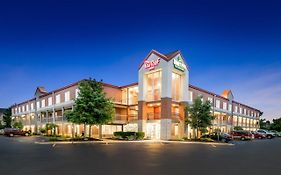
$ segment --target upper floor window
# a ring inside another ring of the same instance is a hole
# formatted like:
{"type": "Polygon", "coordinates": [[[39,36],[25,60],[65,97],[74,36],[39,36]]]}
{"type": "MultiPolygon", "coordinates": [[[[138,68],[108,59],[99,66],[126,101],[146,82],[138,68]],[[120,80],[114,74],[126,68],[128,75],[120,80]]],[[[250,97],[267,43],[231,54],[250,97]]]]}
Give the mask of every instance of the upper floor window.
{"type": "Polygon", "coordinates": [[[56,104],[57,104],[61,103],[61,95],[59,94],[57,95],[56,96],[56,104]]]}
{"type": "Polygon", "coordinates": [[[21,107],[17,108],[19,109],[19,113],[21,113],[21,107]]]}
{"type": "Polygon", "coordinates": [[[155,71],[157,72],[150,73],[146,75],[146,99],[150,101],[159,100],[161,99],[161,71],[155,71]]]}
{"type": "Polygon", "coordinates": [[[216,108],[220,108],[220,101],[218,100],[216,100],[216,108]]]}
{"type": "Polygon", "coordinates": [[[29,105],[27,103],[26,107],[26,111],[29,111],[29,105]]]}
{"type": "Polygon", "coordinates": [[[235,106],[235,112],[238,113],[238,106],[235,106]]]}
{"type": "Polygon", "coordinates": [[[36,103],[37,109],[41,108],[40,107],[40,102],[38,100],[36,103]]]}
{"type": "Polygon", "coordinates": [[[247,112],[247,111],[244,107],[244,113],[246,116],[247,112]]]}
{"type": "Polygon", "coordinates": [[[172,75],[172,99],[175,101],[179,101],[181,96],[181,75],[178,74],[173,72],[172,75]]]}
{"type": "Polygon", "coordinates": [[[75,89],[75,98],[79,98],[78,97],[80,90],[79,89],[75,89]]]}
{"type": "Polygon", "coordinates": [[[65,93],[65,102],[66,102],[70,101],[70,92],[68,91],[66,92],[65,93]]]}
{"type": "Polygon", "coordinates": [[[240,107],[240,114],[242,114],[242,107],[240,107]]]}
{"type": "Polygon", "coordinates": [[[213,98],[212,97],[208,97],[208,101],[212,104],[213,102],[213,98]]]}
{"type": "Polygon", "coordinates": [[[45,100],[44,98],[41,102],[41,107],[44,108],[45,106],[45,100]]]}
{"type": "Polygon", "coordinates": [[[232,105],[230,103],[228,106],[228,110],[231,111],[232,111],[232,105]]]}
{"type": "Polygon", "coordinates": [[[226,110],[227,110],[227,103],[225,102],[223,102],[223,109],[226,110]]]}
{"type": "Polygon", "coordinates": [[[34,108],[34,103],[31,103],[31,110],[35,109],[34,108]]]}
{"type": "Polygon", "coordinates": [[[48,106],[51,106],[53,102],[52,101],[52,97],[49,97],[48,100],[48,106]]]}
{"type": "Polygon", "coordinates": [[[191,91],[189,91],[189,96],[191,103],[193,100],[193,92],[191,91]]]}

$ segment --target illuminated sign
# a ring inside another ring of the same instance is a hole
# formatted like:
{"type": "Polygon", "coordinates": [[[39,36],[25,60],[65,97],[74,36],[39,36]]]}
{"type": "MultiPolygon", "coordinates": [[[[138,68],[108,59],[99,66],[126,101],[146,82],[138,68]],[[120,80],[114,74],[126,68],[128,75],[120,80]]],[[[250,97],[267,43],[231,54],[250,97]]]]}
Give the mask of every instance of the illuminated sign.
{"type": "Polygon", "coordinates": [[[160,62],[160,58],[156,59],[158,60],[151,61],[147,61],[149,60],[144,61],[144,68],[149,70],[153,70],[160,62]]]}
{"type": "Polygon", "coordinates": [[[184,71],[188,68],[187,67],[184,62],[182,58],[180,57],[182,56],[179,56],[173,60],[174,67],[179,70],[184,71]]]}

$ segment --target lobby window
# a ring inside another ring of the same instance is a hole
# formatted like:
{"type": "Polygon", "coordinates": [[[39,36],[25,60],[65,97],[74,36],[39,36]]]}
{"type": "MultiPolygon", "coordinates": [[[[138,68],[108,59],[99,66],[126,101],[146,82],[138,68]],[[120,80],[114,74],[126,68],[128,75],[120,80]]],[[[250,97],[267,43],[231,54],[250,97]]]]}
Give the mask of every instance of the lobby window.
{"type": "Polygon", "coordinates": [[[136,104],[138,103],[138,87],[136,86],[137,87],[133,87],[128,89],[129,93],[129,98],[128,96],[129,100],[129,105],[136,104]]]}
{"type": "Polygon", "coordinates": [[[216,100],[216,108],[220,108],[220,101],[218,100],[216,100]]]}
{"type": "Polygon", "coordinates": [[[61,95],[59,94],[57,95],[56,96],[56,104],[59,104],[61,101],[61,95]]]}
{"type": "Polygon", "coordinates": [[[179,101],[181,96],[181,75],[180,75],[176,73],[172,73],[172,100],[177,101],[179,101]]]}
{"type": "Polygon", "coordinates": [[[44,98],[41,102],[41,107],[44,108],[45,106],[45,100],[44,98]]]}
{"type": "Polygon", "coordinates": [[[65,102],[66,102],[70,101],[70,92],[68,91],[66,92],[65,93],[65,102]]]}
{"type": "Polygon", "coordinates": [[[147,82],[147,86],[146,88],[147,90],[146,95],[146,99],[149,101],[160,100],[161,98],[161,72],[159,71],[157,71],[146,75],[147,82]]]}
{"type": "Polygon", "coordinates": [[[48,106],[51,106],[52,104],[52,97],[49,97],[48,100],[48,106]]]}

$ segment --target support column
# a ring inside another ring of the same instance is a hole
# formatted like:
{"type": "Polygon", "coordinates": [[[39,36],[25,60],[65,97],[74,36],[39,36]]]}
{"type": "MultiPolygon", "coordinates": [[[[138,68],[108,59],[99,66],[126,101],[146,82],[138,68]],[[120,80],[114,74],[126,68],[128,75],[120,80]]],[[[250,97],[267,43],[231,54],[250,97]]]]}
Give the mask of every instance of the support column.
{"type": "Polygon", "coordinates": [[[147,113],[147,109],[146,102],[142,101],[139,101],[138,104],[138,131],[141,132],[146,132],[146,127],[147,113]]]}
{"type": "Polygon", "coordinates": [[[160,130],[160,139],[163,140],[170,140],[171,138],[171,137],[172,117],[172,99],[167,97],[165,98],[161,98],[161,113],[160,130]]]}
{"type": "Polygon", "coordinates": [[[62,106],[62,123],[61,128],[62,126],[61,131],[62,129],[62,134],[64,137],[64,128],[65,130],[64,125],[64,108],[62,106]]]}

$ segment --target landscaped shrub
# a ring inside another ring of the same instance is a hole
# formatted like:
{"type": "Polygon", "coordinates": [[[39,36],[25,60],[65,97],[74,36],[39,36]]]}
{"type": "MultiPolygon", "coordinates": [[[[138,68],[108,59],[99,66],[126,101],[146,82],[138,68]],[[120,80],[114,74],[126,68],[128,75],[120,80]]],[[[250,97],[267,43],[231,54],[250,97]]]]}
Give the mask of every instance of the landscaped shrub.
{"type": "Polygon", "coordinates": [[[135,139],[139,140],[143,140],[145,136],[145,133],[143,132],[137,132],[136,134],[137,138],[135,139]]]}
{"type": "Polygon", "coordinates": [[[119,139],[135,140],[141,140],[143,139],[145,135],[144,132],[114,132],[114,136],[119,139]]]}
{"type": "Polygon", "coordinates": [[[200,138],[200,141],[205,142],[214,142],[214,140],[210,138],[200,138]]]}

